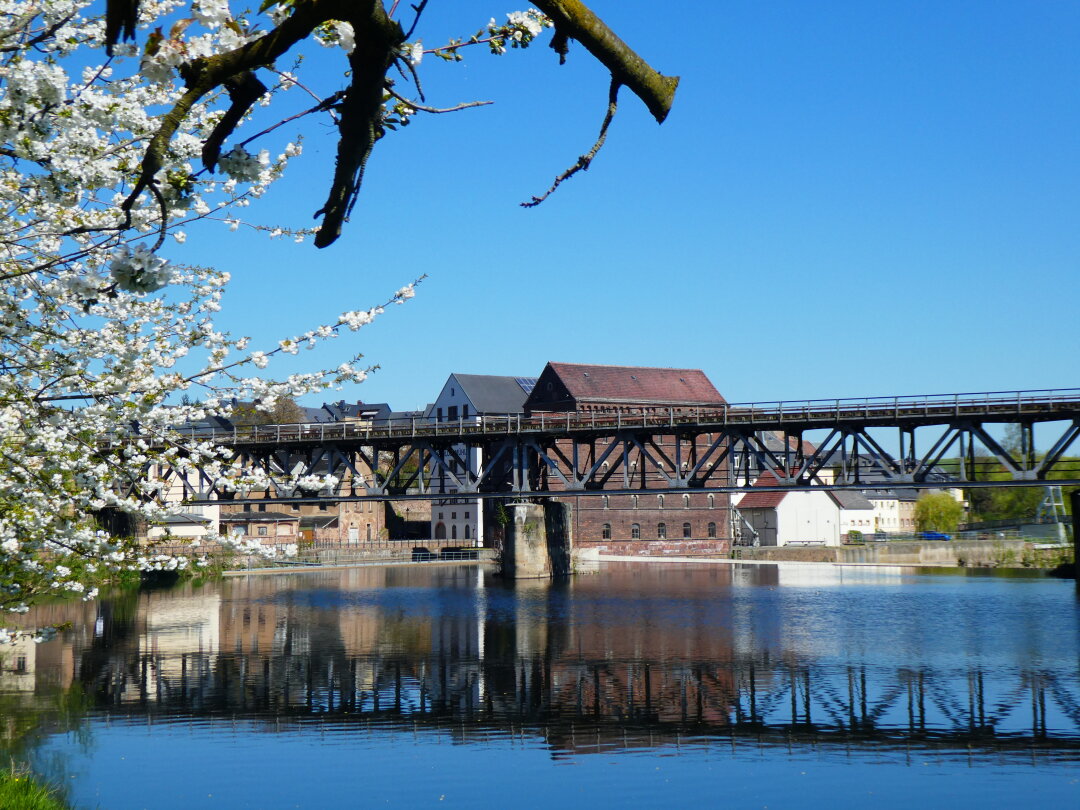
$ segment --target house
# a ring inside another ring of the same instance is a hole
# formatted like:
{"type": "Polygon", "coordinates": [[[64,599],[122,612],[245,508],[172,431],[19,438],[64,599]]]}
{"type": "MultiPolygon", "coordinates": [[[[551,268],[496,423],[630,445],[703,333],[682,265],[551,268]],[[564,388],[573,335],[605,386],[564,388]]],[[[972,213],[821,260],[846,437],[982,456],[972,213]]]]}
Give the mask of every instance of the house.
{"type": "Polygon", "coordinates": [[[253,509],[243,509],[236,511],[227,511],[223,509],[220,518],[222,532],[226,534],[248,536],[259,540],[267,545],[291,544],[297,542],[299,535],[299,516],[267,509],[266,505],[260,504],[253,509]]]}
{"type": "Polygon", "coordinates": [[[875,506],[863,493],[850,490],[837,490],[828,492],[831,498],[835,501],[840,510],[840,522],[839,531],[842,542],[845,538],[853,536],[856,532],[860,535],[865,535],[875,531],[875,506]]]}
{"type": "Polygon", "coordinates": [[[911,533],[916,532],[915,505],[919,494],[918,490],[907,488],[864,490],[863,493],[873,506],[874,510],[873,516],[874,526],[871,531],[884,534],[911,533]]]}
{"type": "MultiPolygon", "coordinates": [[[[729,495],[722,493],[665,493],[654,489],[637,494],[566,496],[572,501],[575,544],[611,553],[639,554],[722,553],[729,548],[732,518],[729,495]]],[[[527,415],[550,413],[674,413],[722,407],[727,403],[702,370],[694,369],[595,365],[548,362],[524,405],[527,415]]],[[[646,470],[646,466],[638,451],[630,453],[631,487],[645,487],[646,470]]],[[[558,492],[561,480],[544,472],[548,489],[558,492]]],[[[656,436],[656,444],[662,449],[672,447],[671,437],[656,436]]],[[[697,437],[702,453],[712,442],[711,434],[697,437]]],[[[613,476],[607,487],[623,489],[622,476],[613,476]]],[[[595,451],[599,456],[605,448],[597,446],[595,451]]]]}
{"type": "MultiPolygon", "coordinates": [[[[455,373],[450,375],[427,413],[437,422],[475,422],[484,416],[522,415],[526,399],[536,383],[536,378],[455,373]]],[[[431,536],[436,539],[468,540],[468,544],[482,545],[484,530],[483,506],[478,498],[451,498],[433,501],[431,505],[431,536]]],[[[477,473],[483,462],[480,450],[459,445],[455,449],[462,462],[461,466],[455,461],[450,471],[439,466],[431,470],[431,486],[435,491],[456,492],[453,475],[466,471],[477,473]]]]}
{"type": "MultiPolygon", "coordinates": [[[[841,512],[840,501],[834,493],[823,490],[813,491],[751,490],[736,500],[735,508],[753,529],[761,546],[810,545],[839,545],[841,541],[841,512]]],[[[773,473],[764,472],[755,483],[755,488],[779,485],[773,473]]]]}

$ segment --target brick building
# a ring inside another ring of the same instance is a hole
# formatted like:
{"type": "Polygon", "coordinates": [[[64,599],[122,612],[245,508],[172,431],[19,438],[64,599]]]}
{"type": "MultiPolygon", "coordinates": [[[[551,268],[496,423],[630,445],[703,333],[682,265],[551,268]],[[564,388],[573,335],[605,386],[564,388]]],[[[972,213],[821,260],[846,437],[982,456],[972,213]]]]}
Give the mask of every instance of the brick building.
{"type": "MultiPolygon", "coordinates": [[[[724,553],[730,548],[731,500],[725,493],[663,493],[660,475],[651,480],[640,455],[630,454],[630,488],[655,487],[639,494],[572,496],[575,544],[614,554],[643,554],[724,553]]],[[[722,406],[726,402],[701,370],[682,369],[547,363],[524,407],[528,415],[543,413],[676,413],[722,406]]],[[[606,489],[623,489],[622,476],[613,476],[606,489]]],[[[703,451],[713,442],[710,434],[698,438],[698,448],[703,451]]],[[[661,450],[673,445],[669,438],[658,436],[656,442],[661,450]]],[[[558,481],[553,478],[548,481],[549,488],[558,490],[558,481]]],[[[607,448],[598,444],[595,449],[598,456],[607,448]]]]}

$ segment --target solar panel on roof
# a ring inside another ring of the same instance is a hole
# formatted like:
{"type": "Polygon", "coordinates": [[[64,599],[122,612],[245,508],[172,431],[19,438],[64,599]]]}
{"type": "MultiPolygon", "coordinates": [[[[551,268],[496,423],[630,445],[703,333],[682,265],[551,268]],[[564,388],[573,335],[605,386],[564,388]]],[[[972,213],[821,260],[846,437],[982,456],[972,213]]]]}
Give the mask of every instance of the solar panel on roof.
{"type": "Polygon", "coordinates": [[[531,394],[536,384],[538,378],[533,378],[515,377],[515,381],[523,390],[527,394],[531,394]]]}

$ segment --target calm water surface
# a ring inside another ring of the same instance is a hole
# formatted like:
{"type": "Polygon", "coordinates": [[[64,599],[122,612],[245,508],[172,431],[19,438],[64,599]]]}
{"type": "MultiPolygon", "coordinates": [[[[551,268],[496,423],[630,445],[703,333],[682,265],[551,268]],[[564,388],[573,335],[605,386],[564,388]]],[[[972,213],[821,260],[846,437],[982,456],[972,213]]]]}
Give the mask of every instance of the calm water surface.
{"type": "Polygon", "coordinates": [[[0,680],[6,707],[37,705],[42,729],[31,752],[38,769],[67,784],[74,804],[87,808],[586,807],[912,807],[1080,806],[1080,602],[1072,581],[808,566],[609,564],[568,584],[504,583],[480,567],[378,567],[230,579],[209,585],[134,593],[96,604],[45,607],[38,619],[73,623],[60,639],[29,650],[22,670],[0,680]]]}

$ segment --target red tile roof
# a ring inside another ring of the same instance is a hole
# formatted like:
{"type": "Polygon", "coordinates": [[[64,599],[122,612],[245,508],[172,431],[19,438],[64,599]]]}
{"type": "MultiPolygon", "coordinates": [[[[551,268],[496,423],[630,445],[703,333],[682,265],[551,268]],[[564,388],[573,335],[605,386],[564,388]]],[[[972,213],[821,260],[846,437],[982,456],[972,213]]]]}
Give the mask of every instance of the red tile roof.
{"type": "Polygon", "coordinates": [[[630,367],[560,363],[550,362],[546,368],[554,372],[576,402],[609,402],[615,404],[699,405],[721,405],[726,402],[701,370],[646,367],[630,367]]]}
{"type": "MultiPolygon", "coordinates": [[[[769,508],[776,508],[787,495],[788,491],[750,491],[736,505],[736,509],[769,508]]],[[[771,472],[764,472],[754,484],[755,487],[768,486],[774,486],[778,484],[776,477],[771,472]]]]}

